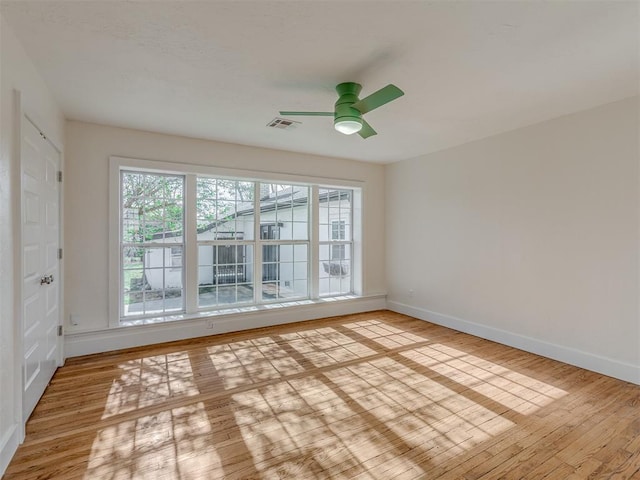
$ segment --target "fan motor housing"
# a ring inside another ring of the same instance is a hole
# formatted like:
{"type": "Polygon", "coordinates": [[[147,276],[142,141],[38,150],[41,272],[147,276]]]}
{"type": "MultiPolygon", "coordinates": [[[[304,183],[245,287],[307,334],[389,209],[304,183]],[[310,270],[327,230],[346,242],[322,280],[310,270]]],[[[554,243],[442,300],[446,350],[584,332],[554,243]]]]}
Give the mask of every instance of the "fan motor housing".
{"type": "Polygon", "coordinates": [[[339,96],[339,97],[335,104],[334,124],[337,122],[347,120],[352,120],[362,124],[361,116],[363,115],[358,111],[350,106],[359,101],[358,96],[362,88],[360,84],[353,82],[345,82],[336,86],[336,90],[339,96]]]}

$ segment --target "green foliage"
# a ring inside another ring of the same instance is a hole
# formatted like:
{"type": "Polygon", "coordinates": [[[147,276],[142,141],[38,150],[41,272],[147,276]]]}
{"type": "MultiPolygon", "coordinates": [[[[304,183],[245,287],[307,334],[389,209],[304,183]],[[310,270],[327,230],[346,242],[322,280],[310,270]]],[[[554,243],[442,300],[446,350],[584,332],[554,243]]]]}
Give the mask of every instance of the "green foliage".
{"type": "Polygon", "coordinates": [[[122,190],[123,214],[123,241],[128,242],[147,242],[164,238],[178,237],[182,235],[184,220],[183,210],[184,190],[184,176],[178,176],[132,172],[123,172],[121,186],[122,190]]]}
{"type": "MultiPolygon", "coordinates": [[[[122,188],[123,241],[129,243],[142,243],[156,241],[171,242],[171,238],[179,243],[182,239],[184,224],[184,176],[134,172],[122,172],[121,190],[122,188]]],[[[254,183],[250,182],[202,177],[197,178],[197,226],[199,230],[211,228],[217,224],[231,221],[238,211],[251,209],[253,205],[254,191],[254,183]]]]}
{"type": "Polygon", "coordinates": [[[241,212],[253,209],[254,183],[250,182],[203,177],[197,177],[197,227],[199,231],[213,228],[218,225],[233,221],[236,215],[241,212]]]}

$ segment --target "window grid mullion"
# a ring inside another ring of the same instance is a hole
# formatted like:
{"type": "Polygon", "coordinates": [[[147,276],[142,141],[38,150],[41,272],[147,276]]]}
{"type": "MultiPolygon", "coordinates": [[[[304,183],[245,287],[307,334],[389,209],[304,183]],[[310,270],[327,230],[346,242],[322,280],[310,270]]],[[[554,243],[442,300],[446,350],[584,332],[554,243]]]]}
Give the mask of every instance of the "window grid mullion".
{"type": "Polygon", "coordinates": [[[310,240],[299,240],[283,239],[279,240],[275,239],[275,240],[271,239],[273,240],[261,240],[262,245],[279,245],[300,244],[308,244],[310,240]]]}
{"type": "Polygon", "coordinates": [[[353,242],[349,240],[329,240],[327,241],[319,241],[320,246],[321,245],[341,245],[350,244],[353,242]]]}
{"type": "MultiPolygon", "coordinates": [[[[354,206],[353,191],[349,191],[349,199],[351,207],[349,211],[349,247],[350,251],[349,255],[350,261],[350,279],[349,292],[353,294],[354,288],[354,276],[355,276],[353,271],[354,259],[353,234],[353,216],[354,206]]],[[[346,227],[345,225],[345,238],[346,236],[346,227]]]]}
{"type": "Polygon", "coordinates": [[[254,273],[253,284],[254,282],[253,298],[254,304],[260,304],[262,299],[262,245],[260,235],[261,228],[260,227],[261,221],[260,200],[261,182],[255,182],[254,189],[254,261],[253,269],[254,273]]]}
{"type": "Polygon", "coordinates": [[[220,245],[224,246],[225,245],[253,245],[255,242],[252,240],[242,240],[227,239],[223,240],[197,240],[198,245],[207,245],[211,246],[220,245]]]}
{"type": "Polygon", "coordinates": [[[310,190],[310,209],[309,222],[310,230],[309,234],[310,244],[308,250],[308,267],[309,295],[311,299],[315,300],[319,298],[319,235],[320,227],[319,223],[320,219],[319,212],[319,186],[313,185],[310,190]]]}
{"type": "Polygon", "coordinates": [[[183,270],[183,286],[185,294],[185,309],[187,313],[192,313],[198,311],[198,257],[197,234],[197,179],[196,175],[190,174],[185,176],[184,214],[185,218],[184,237],[183,257],[186,261],[183,270]]]}

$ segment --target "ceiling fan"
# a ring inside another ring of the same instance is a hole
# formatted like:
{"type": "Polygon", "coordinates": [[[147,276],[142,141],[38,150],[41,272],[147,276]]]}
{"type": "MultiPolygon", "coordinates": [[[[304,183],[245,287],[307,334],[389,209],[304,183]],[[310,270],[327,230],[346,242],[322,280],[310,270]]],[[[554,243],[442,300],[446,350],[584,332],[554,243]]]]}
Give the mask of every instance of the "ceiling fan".
{"type": "Polygon", "coordinates": [[[378,134],[361,116],[404,95],[404,92],[394,85],[390,84],[362,99],[357,98],[363,86],[354,82],[345,82],[335,86],[339,97],[335,104],[333,112],[314,112],[280,111],[280,115],[285,116],[333,116],[335,130],[347,135],[358,133],[363,139],[378,134]]]}

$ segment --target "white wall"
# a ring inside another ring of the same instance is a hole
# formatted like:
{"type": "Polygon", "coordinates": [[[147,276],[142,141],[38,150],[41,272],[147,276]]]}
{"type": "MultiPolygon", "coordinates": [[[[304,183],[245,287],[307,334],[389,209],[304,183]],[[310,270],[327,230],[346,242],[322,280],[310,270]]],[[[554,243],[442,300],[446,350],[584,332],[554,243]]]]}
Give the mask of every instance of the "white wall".
{"type": "Polygon", "coordinates": [[[20,352],[17,340],[16,309],[20,307],[14,286],[14,270],[16,266],[14,258],[16,213],[19,206],[19,167],[18,160],[19,146],[14,118],[14,89],[21,91],[23,108],[57,145],[61,146],[64,135],[64,118],[48,89],[12,32],[0,16],[0,157],[0,259],[0,363],[0,476],[18,445],[20,430],[21,383],[19,358],[20,352]]]}
{"type": "Polygon", "coordinates": [[[390,308],[640,384],[639,281],[639,146],[638,98],[632,98],[443,151],[386,166],[387,282],[389,287],[388,304],[390,308]]]}
{"type": "MultiPolygon", "coordinates": [[[[90,332],[98,332],[109,328],[108,307],[108,210],[108,177],[109,155],[259,171],[364,181],[364,239],[364,295],[377,295],[386,293],[384,254],[384,166],[374,164],[221,143],[71,121],[67,124],[65,145],[66,169],[64,186],[65,198],[65,300],[69,353],[90,351],[73,346],[90,332]],[[71,326],[68,321],[70,313],[78,320],[78,326],[71,326]]],[[[121,344],[106,344],[104,349],[116,348],[121,344]]],[[[147,335],[147,341],[160,338],[147,335]]],[[[167,331],[174,326],[166,326],[167,331]]]]}

